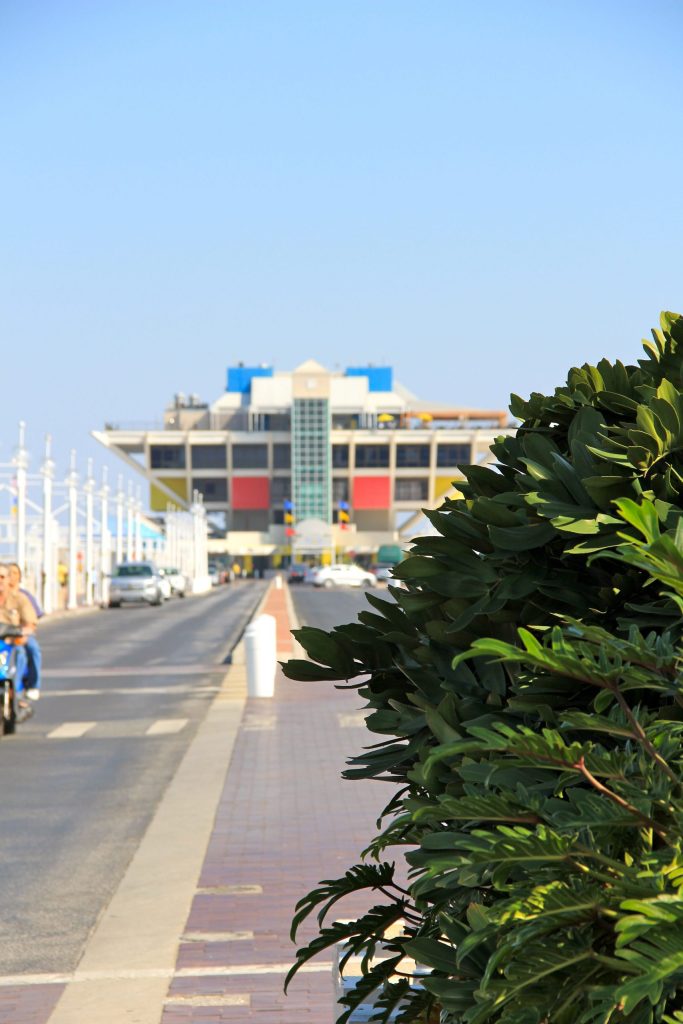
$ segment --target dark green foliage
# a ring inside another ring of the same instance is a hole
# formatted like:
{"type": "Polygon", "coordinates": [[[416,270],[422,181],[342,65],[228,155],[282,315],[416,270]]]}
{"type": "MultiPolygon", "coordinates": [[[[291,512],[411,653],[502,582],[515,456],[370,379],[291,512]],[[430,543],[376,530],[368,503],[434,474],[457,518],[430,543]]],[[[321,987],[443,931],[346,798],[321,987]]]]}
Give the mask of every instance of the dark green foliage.
{"type": "MultiPolygon", "coordinates": [[[[336,929],[322,926],[326,905],[338,894],[368,886],[386,895],[385,915],[402,917],[405,931],[385,944],[387,956],[411,957],[430,970],[401,1012],[404,1022],[441,1019],[442,1024],[676,1024],[683,1022],[683,703],[681,615],[683,602],[683,318],[667,313],[638,366],[600,363],[571,370],[566,385],[550,396],[513,397],[511,410],[522,422],[515,434],[495,441],[496,468],[464,467],[463,497],[428,514],[439,535],[419,539],[394,574],[407,584],[388,601],[370,595],[371,610],[328,634],[303,628],[297,635],[312,661],[286,664],[290,678],[343,681],[357,687],[369,710],[367,725],[381,740],[351,759],[347,778],[385,778],[398,784],[380,831],[365,852],[380,861],[386,849],[405,847],[412,874],[408,893],[395,887],[389,865],[376,867],[384,882],[361,866],[300,902],[298,920],[320,906],[322,934],[298,953],[298,964],[336,940],[336,929]]],[[[356,1003],[375,993],[376,1021],[385,1021],[407,985],[381,969],[366,973],[356,1003]]],[[[354,949],[373,956],[382,940],[381,907],[343,928],[354,949]]]]}

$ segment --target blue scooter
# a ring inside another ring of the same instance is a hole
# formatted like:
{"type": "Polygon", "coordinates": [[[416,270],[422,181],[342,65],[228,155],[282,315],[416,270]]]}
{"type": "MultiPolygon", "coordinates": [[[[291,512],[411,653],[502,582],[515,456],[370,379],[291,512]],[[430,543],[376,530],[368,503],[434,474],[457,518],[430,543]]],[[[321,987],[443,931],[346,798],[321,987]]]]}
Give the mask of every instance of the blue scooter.
{"type": "Polygon", "coordinates": [[[32,714],[32,709],[28,703],[25,708],[18,708],[15,693],[16,657],[16,645],[11,641],[22,636],[22,627],[0,623],[0,693],[2,700],[1,734],[8,735],[14,733],[17,722],[21,722],[32,714]]]}

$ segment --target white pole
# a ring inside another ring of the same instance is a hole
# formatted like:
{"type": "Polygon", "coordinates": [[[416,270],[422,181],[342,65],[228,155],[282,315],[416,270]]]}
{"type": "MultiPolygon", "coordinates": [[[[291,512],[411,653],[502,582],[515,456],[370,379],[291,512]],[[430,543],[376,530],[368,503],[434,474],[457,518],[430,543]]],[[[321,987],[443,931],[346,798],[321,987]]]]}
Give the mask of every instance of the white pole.
{"type": "Polygon", "coordinates": [[[69,527],[68,556],[69,554],[68,574],[67,608],[71,610],[77,608],[77,551],[78,541],[77,518],[77,490],[78,476],[76,470],[76,451],[71,449],[70,472],[67,479],[68,491],[69,527]]]}
{"type": "Polygon", "coordinates": [[[28,454],[25,447],[25,421],[19,421],[19,442],[14,461],[15,467],[17,512],[16,521],[17,532],[16,537],[16,561],[22,573],[26,571],[26,474],[28,463],[28,454]]]}
{"type": "Polygon", "coordinates": [[[126,505],[126,558],[129,562],[134,560],[133,545],[134,538],[133,533],[133,514],[134,500],[132,496],[132,481],[128,481],[128,493],[126,505]]]}
{"type": "Polygon", "coordinates": [[[109,584],[108,577],[110,570],[110,537],[108,519],[108,502],[109,492],[107,467],[103,467],[102,486],[100,492],[101,526],[100,557],[100,576],[99,597],[100,603],[105,607],[108,603],[109,584]]]}
{"type": "Polygon", "coordinates": [[[90,606],[94,601],[94,553],[93,530],[93,502],[94,496],[93,461],[90,457],[87,463],[87,476],[84,488],[85,493],[86,515],[85,562],[85,605],[90,606]]]}
{"type": "Polygon", "coordinates": [[[54,566],[52,546],[53,523],[52,518],[52,499],[54,468],[54,463],[51,458],[51,437],[48,433],[45,439],[45,455],[41,470],[43,481],[42,561],[42,586],[39,592],[41,595],[43,608],[46,614],[54,610],[54,566]]]}
{"type": "Polygon", "coordinates": [[[124,502],[123,479],[119,474],[116,498],[116,560],[117,564],[123,562],[123,506],[124,502]]]}
{"type": "Polygon", "coordinates": [[[135,556],[137,560],[142,560],[143,556],[142,545],[142,510],[141,489],[138,485],[135,506],[135,544],[136,554],[135,556]]]}

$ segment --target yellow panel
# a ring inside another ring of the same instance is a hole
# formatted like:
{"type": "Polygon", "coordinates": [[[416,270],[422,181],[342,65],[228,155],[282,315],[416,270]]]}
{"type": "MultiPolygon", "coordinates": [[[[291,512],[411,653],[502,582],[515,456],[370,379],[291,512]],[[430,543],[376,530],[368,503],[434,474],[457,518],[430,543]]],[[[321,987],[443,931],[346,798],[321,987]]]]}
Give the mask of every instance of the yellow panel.
{"type": "Polygon", "coordinates": [[[434,501],[444,497],[448,494],[449,497],[456,497],[461,495],[455,488],[453,484],[453,480],[456,475],[455,473],[449,476],[437,476],[435,480],[434,501]]]}
{"type": "MultiPolygon", "coordinates": [[[[165,492],[152,483],[150,491],[150,507],[152,511],[166,511],[169,502],[176,510],[182,506],[175,505],[165,492]]],[[[165,485],[182,499],[187,501],[188,491],[187,482],[186,478],[164,477],[159,477],[159,482],[165,485]]]]}

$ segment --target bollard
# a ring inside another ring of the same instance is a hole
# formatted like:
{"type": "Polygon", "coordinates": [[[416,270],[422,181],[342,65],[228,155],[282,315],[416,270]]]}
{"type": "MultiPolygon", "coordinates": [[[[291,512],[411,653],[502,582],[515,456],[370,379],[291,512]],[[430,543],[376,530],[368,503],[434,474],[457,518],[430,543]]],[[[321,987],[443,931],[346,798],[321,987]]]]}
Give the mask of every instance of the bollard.
{"type": "Polygon", "coordinates": [[[263,614],[256,617],[247,627],[244,635],[247,672],[247,689],[249,697],[266,698],[273,696],[277,660],[276,645],[276,620],[272,615],[263,614]]]}
{"type": "Polygon", "coordinates": [[[275,589],[282,589],[282,577],[279,573],[274,577],[274,581],[275,589]]]}

